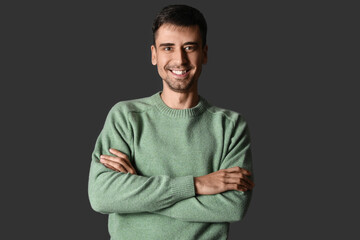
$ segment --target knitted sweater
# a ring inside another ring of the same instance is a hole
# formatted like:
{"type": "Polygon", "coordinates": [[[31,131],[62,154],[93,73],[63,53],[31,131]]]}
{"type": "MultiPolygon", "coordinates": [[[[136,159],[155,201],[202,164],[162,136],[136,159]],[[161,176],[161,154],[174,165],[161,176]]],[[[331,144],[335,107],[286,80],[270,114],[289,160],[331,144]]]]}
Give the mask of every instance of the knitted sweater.
{"type": "Polygon", "coordinates": [[[243,192],[234,190],[212,195],[195,195],[194,177],[201,176],[223,169],[238,166],[252,171],[252,167],[249,134],[247,125],[243,118],[238,113],[212,106],[201,95],[199,102],[195,107],[187,109],[172,109],[163,102],[159,92],[151,96],[137,100],[122,101],[113,106],[108,115],[103,128],[97,140],[93,154],[90,170],[88,192],[91,205],[94,210],[101,213],[109,214],[108,227],[111,239],[116,240],[140,239],[145,240],[177,239],[182,240],[216,240],[227,239],[229,223],[241,220],[244,216],[251,197],[251,191],[243,192]],[[117,149],[128,156],[138,175],[127,173],[116,172],[106,167],[99,162],[100,154],[111,155],[109,148],[117,149]]]}

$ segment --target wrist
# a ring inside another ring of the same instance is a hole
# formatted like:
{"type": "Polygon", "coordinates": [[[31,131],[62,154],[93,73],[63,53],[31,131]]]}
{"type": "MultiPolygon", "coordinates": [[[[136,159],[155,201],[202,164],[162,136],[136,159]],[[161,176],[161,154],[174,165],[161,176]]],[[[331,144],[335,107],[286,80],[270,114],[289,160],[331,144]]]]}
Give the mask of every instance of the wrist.
{"type": "Polygon", "coordinates": [[[199,177],[194,177],[194,182],[195,192],[196,194],[200,194],[201,187],[201,183],[200,182],[199,177]]]}

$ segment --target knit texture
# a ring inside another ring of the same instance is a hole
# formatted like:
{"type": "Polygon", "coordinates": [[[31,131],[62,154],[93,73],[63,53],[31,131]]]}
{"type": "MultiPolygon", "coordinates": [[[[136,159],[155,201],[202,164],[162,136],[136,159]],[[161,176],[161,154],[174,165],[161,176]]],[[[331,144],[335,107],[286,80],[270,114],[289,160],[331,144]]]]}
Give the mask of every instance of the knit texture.
{"type": "Polygon", "coordinates": [[[229,191],[213,195],[195,195],[194,177],[201,176],[223,169],[238,166],[252,171],[249,131],[246,122],[240,114],[213,106],[200,96],[199,102],[195,107],[187,109],[172,109],[163,102],[159,92],[151,96],[140,99],[119,102],[113,106],[108,115],[103,128],[96,142],[92,158],[89,177],[89,198],[92,207],[95,211],[109,215],[108,226],[111,239],[116,240],[138,239],[145,240],[177,239],[186,240],[216,240],[227,239],[229,223],[241,220],[245,215],[251,196],[251,192],[229,191]],[[109,148],[117,149],[126,154],[135,168],[138,175],[127,173],[116,172],[105,167],[99,160],[101,154],[111,155],[109,148]]]}

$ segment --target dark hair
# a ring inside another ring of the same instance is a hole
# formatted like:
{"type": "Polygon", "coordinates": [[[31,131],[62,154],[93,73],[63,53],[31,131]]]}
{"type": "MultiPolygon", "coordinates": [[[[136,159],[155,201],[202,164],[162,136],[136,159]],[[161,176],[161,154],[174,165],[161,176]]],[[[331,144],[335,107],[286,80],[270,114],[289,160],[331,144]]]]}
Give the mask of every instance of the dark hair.
{"type": "Polygon", "coordinates": [[[154,20],[152,28],[153,34],[153,43],[155,46],[155,36],[157,31],[163,24],[167,23],[172,24],[178,26],[194,26],[198,24],[202,40],[202,44],[204,47],[206,43],[207,25],[206,21],[202,13],[198,10],[192,7],[185,5],[170,5],[165,7],[159,12],[154,20]]]}

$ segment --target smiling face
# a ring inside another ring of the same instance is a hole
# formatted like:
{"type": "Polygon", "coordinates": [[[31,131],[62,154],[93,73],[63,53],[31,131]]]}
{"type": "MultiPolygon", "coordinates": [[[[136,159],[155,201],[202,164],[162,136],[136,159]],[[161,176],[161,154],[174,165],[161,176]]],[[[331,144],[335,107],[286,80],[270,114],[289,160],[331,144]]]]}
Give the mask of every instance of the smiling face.
{"type": "Polygon", "coordinates": [[[151,47],[152,57],[152,64],[157,66],[158,72],[163,81],[164,88],[168,88],[173,91],[178,92],[189,92],[197,88],[198,79],[201,73],[202,67],[207,61],[207,46],[202,47],[202,41],[198,25],[185,27],[168,24],[163,24],[157,31],[155,37],[155,42],[156,48],[153,44],[151,47]]]}

